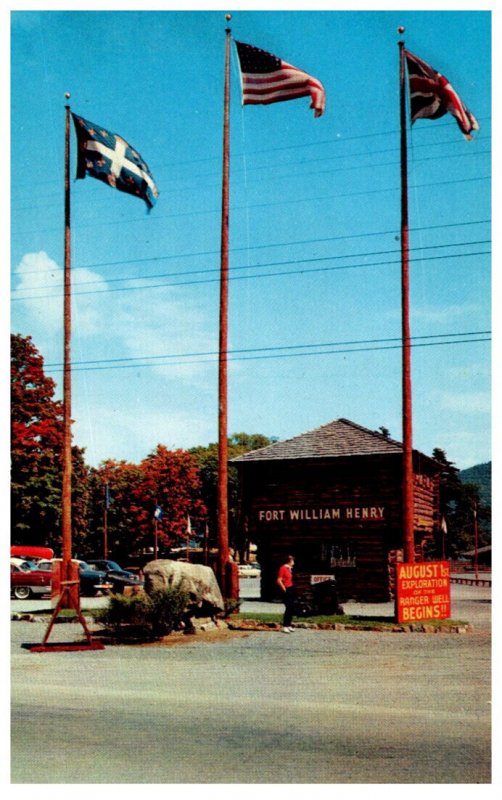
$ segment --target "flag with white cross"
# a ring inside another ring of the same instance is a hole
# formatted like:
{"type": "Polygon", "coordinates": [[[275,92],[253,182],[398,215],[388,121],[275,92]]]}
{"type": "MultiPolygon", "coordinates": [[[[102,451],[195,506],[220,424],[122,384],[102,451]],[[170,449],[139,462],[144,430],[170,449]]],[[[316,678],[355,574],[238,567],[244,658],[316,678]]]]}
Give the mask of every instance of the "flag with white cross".
{"type": "Polygon", "coordinates": [[[137,196],[145,201],[149,209],[152,208],[159,193],[148,167],[138,152],[121,137],[72,113],[78,144],[77,179],[84,178],[88,174],[121,191],[137,196]]]}

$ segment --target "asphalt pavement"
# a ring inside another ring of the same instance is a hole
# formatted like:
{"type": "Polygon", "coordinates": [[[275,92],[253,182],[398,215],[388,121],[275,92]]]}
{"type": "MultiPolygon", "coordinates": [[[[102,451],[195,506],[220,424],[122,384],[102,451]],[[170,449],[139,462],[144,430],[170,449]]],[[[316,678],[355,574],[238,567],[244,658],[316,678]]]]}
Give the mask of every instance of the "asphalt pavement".
{"type": "MultiPolygon", "coordinates": [[[[12,706],[11,781],[15,784],[215,784],[486,784],[490,782],[491,713],[490,588],[452,585],[453,616],[473,623],[469,634],[435,634],[297,630],[288,637],[280,632],[195,635],[173,645],[107,646],[103,651],[32,653],[25,645],[40,642],[46,626],[39,622],[12,623],[12,706]]],[[[56,625],[50,640],[67,641],[69,636],[81,638],[80,625],[56,625]]],[[[257,585],[248,580],[242,592],[244,608],[253,609],[257,585]]]]}

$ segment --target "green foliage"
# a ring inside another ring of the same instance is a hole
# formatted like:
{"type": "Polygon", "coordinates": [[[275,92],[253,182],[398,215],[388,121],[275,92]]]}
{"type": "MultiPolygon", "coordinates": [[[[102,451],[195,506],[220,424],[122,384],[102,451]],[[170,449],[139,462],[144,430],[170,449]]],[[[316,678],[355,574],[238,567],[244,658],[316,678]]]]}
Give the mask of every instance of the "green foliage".
{"type": "Polygon", "coordinates": [[[462,483],[474,484],[478,488],[480,500],[484,506],[491,507],[492,486],[491,481],[492,466],[491,462],[481,463],[470,468],[459,471],[458,476],[462,483]]]}
{"type": "MultiPolygon", "coordinates": [[[[340,624],[351,628],[355,628],[377,630],[392,630],[396,625],[395,619],[379,617],[350,615],[345,614],[343,615],[313,615],[301,620],[309,624],[328,625],[340,624]]],[[[249,612],[238,614],[231,620],[237,622],[240,620],[245,621],[254,621],[265,625],[270,624],[282,625],[283,614],[265,613],[253,613],[249,612]]],[[[447,619],[449,620],[429,620],[423,623],[413,623],[415,626],[423,624],[429,626],[438,628],[469,624],[464,621],[447,619]]],[[[301,621],[297,624],[301,625],[301,621]]]]}
{"type": "MultiPolygon", "coordinates": [[[[444,538],[445,554],[447,558],[457,558],[462,552],[470,550],[474,547],[475,525],[478,524],[478,545],[483,546],[491,543],[491,506],[482,502],[478,485],[474,482],[468,483],[461,480],[459,471],[452,461],[448,460],[445,453],[442,449],[436,448],[433,452],[433,457],[440,465],[440,525],[443,518],[446,522],[447,530],[444,538]]],[[[429,554],[441,556],[443,543],[439,532],[434,551],[429,554]]],[[[464,472],[470,473],[478,468],[473,468],[464,472]]]]}
{"type": "Polygon", "coordinates": [[[180,624],[189,600],[189,594],[181,587],[177,587],[155,592],[151,594],[141,593],[129,596],[119,594],[110,596],[108,607],[99,614],[99,621],[118,639],[138,639],[155,640],[168,635],[178,628],[180,624]]]}
{"type": "MultiPolygon", "coordinates": [[[[201,481],[202,495],[208,514],[210,533],[215,537],[217,526],[217,496],[218,474],[218,443],[212,443],[205,447],[196,447],[188,450],[194,457],[199,469],[201,481]]],[[[239,485],[237,468],[230,463],[228,467],[229,538],[231,546],[239,550],[242,559],[248,542],[241,539],[244,526],[239,523],[238,515],[239,485]]],[[[230,461],[243,454],[269,445],[273,440],[261,434],[248,434],[241,432],[232,434],[228,439],[228,457],[230,461]]]]}

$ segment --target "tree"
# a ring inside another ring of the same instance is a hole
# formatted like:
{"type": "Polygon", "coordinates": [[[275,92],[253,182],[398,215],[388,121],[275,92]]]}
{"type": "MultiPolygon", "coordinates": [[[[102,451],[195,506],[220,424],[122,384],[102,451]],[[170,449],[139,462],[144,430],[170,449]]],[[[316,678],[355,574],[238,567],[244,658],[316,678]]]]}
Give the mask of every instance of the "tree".
{"type": "MultiPolygon", "coordinates": [[[[464,551],[472,549],[474,545],[474,514],[477,513],[480,524],[479,533],[479,545],[489,544],[489,534],[483,528],[483,521],[489,518],[489,509],[480,501],[479,490],[475,484],[462,482],[459,477],[459,471],[453,462],[449,461],[444,450],[435,447],[432,456],[440,465],[440,524],[446,522],[445,549],[447,557],[455,558],[464,551]]],[[[436,550],[439,555],[442,551],[442,545],[436,541],[436,550]]]]}
{"type": "Polygon", "coordinates": [[[104,544],[104,527],[106,514],[108,555],[120,562],[142,547],[151,545],[152,536],[145,544],[145,538],[140,523],[143,509],[142,502],[142,487],[144,476],[141,466],[127,462],[108,459],[97,468],[91,469],[90,486],[92,511],[89,522],[89,532],[88,545],[89,553],[96,557],[103,556],[104,544]]]}
{"type": "MultiPolygon", "coordinates": [[[[217,528],[217,496],[218,474],[218,443],[212,443],[207,446],[193,448],[189,451],[195,458],[199,467],[202,485],[202,495],[208,511],[210,537],[215,541],[217,528]]],[[[244,527],[238,517],[238,508],[239,492],[237,467],[229,463],[228,472],[229,537],[230,545],[240,553],[242,560],[248,544],[245,538],[244,527]]],[[[228,439],[228,456],[229,460],[243,454],[271,444],[274,440],[261,434],[234,433],[228,439]]]]}
{"type": "Polygon", "coordinates": [[[154,514],[157,505],[161,507],[164,513],[157,525],[158,543],[161,550],[186,540],[187,521],[189,515],[194,529],[201,528],[205,521],[207,512],[201,497],[201,483],[197,462],[187,451],[179,450],[171,451],[159,444],[156,449],[138,465],[120,461],[107,460],[97,469],[92,470],[91,481],[94,512],[92,516],[89,543],[94,553],[103,553],[105,491],[107,486],[110,502],[107,512],[107,533],[109,554],[118,561],[126,560],[140,551],[153,548],[155,527],[154,514]]]}
{"type": "Polygon", "coordinates": [[[186,541],[187,522],[189,515],[194,529],[206,522],[207,510],[201,495],[201,481],[197,462],[193,455],[181,449],[171,451],[162,445],[158,445],[155,451],[140,463],[144,476],[142,491],[145,503],[152,518],[156,504],[161,507],[164,513],[159,529],[160,539],[166,546],[186,541]]]}
{"type": "MultiPolygon", "coordinates": [[[[62,475],[63,407],[61,402],[55,399],[55,382],[45,374],[43,358],[34,345],[31,338],[16,334],[11,336],[11,502],[12,542],[18,544],[34,544],[47,545],[59,549],[61,542],[61,487],[62,475]]],[[[86,488],[87,472],[83,456],[83,449],[72,447],[72,456],[74,475],[72,497],[74,511],[72,528],[76,541],[85,539],[87,506],[86,488]]]]}

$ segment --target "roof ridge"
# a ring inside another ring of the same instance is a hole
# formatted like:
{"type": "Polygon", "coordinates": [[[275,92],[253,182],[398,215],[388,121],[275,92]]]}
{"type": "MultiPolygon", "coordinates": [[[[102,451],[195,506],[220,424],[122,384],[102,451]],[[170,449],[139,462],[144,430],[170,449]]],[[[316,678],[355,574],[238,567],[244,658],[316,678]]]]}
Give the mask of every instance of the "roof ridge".
{"type": "Polygon", "coordinates": [[[298,435],[274,442],[236,457],[232,461],[272,460],[284,458],[301,458],[336,457],[342,455],[360,455],[372,452],[388,453],[402,451],[402,444],[379,432],[370,429],[344,418],[338,418],[329,422],[298,435]]]}
{"type": "Polygon", "coordinates": [[[396,440],[389,436],[385,436],[384,434],[377,430],[372,430],[352,421],[345,418],[340,418],[336,421],[343,422],[366,433],[368,433],[386,441],[397,445],[402,447],[402,442],[396,440]]]}

